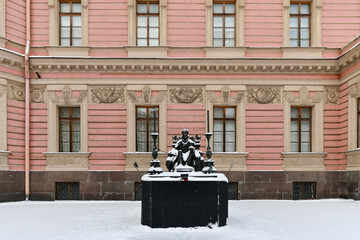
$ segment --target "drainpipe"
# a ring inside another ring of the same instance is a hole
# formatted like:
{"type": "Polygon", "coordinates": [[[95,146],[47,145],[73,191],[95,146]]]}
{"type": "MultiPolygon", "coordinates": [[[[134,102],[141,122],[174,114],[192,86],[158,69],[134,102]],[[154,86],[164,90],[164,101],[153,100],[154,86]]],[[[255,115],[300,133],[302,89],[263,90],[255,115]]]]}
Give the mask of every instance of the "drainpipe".
{"type": "Polygon", "coordinates": [[[25,83],[26,81],[25,90],[25,97],[26,95],[25,102],[25,201],[29,200],[30,190],[30,160],[29,156],[30,156],[29,152],[30,132],[30,75],[29,64],[30,42],[30,0],[26,0],[26,38],[25,61],[25,83]]]}

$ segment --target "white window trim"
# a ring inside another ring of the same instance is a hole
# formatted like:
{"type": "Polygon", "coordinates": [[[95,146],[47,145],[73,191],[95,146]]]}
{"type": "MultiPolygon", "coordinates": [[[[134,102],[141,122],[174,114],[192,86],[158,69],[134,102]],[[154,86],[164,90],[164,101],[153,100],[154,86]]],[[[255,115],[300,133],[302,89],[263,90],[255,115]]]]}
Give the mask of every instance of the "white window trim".
{"type": "MultiPolygon", "coordinates": [[[[312,0],[311,3],[311,36],[311,40],[310,47],[321,47],[322,43],[321,27],[322,17],[322,7],[323,5],[322,0],[312,0]]],[[[283,5],[283,46],[285,47],[289,47],[290,45],[290,4],[291,0],[284,0],[283,5]]],[[[309,0],[296,0],[299,2],[309,2],[309,0]]]]}
{"type": "MultiPolygon", "coordinates": [[[[236,37],[235,42],[235,47],[241,47],[245,46],[245,33],[244,35],[245,29],[245,0],[236,0],[235,7],[235,15],[236,13],[235,22],[236,22],[235,27],[235,33],[236,37]]],[[[206,46],[210,47],[213,46],[213,0],[206,0],[206,46]]]]}
{"type": "MultiPolygon", "coordinates": [[[[351,150],[358,149],[357,143],[357,139],[358,135],[357,130],[358,119],[357,112],[357,101],[360,97],[360,89],[356,87],[356,84],[353,84],[353,85],[349,87],[348,108],[348,150],[351,150]]],[[[360,80],[358,80],[357,85],[360,86],[360,80]]]]}
{"type": "MultiPolygon", "coordinates": [[[[59,46],[59,13],[60,3],[59,5],[59,0],[48,0],[49,14],[49,46],[59,46]]],[[[81,14],[82,27],[81,25],[82,32],[81,40],[82,42],[82,46],[88,46],[88,0],[81,0],[82,9],[81,14]]]]}
{"type": "MultiPolygon", "coordinates": [[[[137,23],[136,16],[137,18],[136,9],[136,0],[128,0],[128,46],[137,46],[137,38],[136,40],[137,33],[136,35],[137,28],[136,21],[137,23]]],[[[167,0],[159,0],[159,20],[160,18],[159,29],[160,33],[159,40],[159,46],[167,46],[167,0]]]]}
{"type": "Polygon", "coordinates": [[[0,151],[2,150],[6,151],[7,149],[7,80],[0,78],[0,125],[0,151]]]}

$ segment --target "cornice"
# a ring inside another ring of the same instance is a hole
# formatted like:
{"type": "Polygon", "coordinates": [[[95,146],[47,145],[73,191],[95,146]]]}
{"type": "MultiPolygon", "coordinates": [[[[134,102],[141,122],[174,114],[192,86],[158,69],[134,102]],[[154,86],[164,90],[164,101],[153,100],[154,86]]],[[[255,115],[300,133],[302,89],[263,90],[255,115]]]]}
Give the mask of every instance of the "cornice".
{"type": "Polygon", "coordinates": [[[2,48],[0,48],[0,65],[17,69],[23,70],[25,65],[24,64],[24,55],[20,54],[16,52],[12,51],[2,48]]]}

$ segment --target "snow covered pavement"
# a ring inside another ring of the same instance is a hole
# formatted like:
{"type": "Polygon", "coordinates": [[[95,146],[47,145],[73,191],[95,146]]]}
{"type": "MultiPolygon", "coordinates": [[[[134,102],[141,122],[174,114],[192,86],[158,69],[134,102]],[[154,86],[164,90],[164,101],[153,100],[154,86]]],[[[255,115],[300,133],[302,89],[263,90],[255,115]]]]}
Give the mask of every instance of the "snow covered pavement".
{"type": "Polygon", "coordinates": [[[213,227],[153,229],[141,225],[141,202],[119,201],[73,201],[0,203],[0,239],[7,240],[18,239],[35,240],[74,240],[139,239],[143,240],[158,239],[217,239],[234,239],[238,240],[247,239],[274,239],[278,240],[317,239],[329,240],[334,239],[360,240],[358,229],[360,222],[360,201],[333,199],[331,200],[294,201],[260,200],[229,201],[229,214],[228,225],[224,227],[213,227]]]}

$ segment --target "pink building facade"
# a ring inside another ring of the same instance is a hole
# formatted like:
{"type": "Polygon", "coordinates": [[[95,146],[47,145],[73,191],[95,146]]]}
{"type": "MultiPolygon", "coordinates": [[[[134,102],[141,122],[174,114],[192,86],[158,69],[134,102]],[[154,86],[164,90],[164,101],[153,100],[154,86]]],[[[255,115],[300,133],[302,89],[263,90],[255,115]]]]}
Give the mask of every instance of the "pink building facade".
{"type": "Polygon", "coordinates": [[[230,183],[231,195],[233,199],[297,199],[345,197],[359,199],[360,163],[359,135],[360,115],[360,0],[273,0],[244,0],[228,1],[206,0],[161,0],[157,1],[115,0],[102,1],[98,0],[0,0],[0,201],[22,200],[26,197],[35,200],[72,199],[98,199],[133,200],[139,196],[141,175],[147,171],[151,157],[152,141],[150,137],[154,112],[159,136],[160,160],[165,171],[166,152],[171,149],[172,135],[180,135],[183,128],[189,129],[191,135],[201,135],[202,149],[205,153],[206,111],[210,112],[210,131],[214,133],[211,143],[215,165],[218,171],[226,173],[230,183]],[[133,166],[136,161],[140,172],[133,166]]]}

